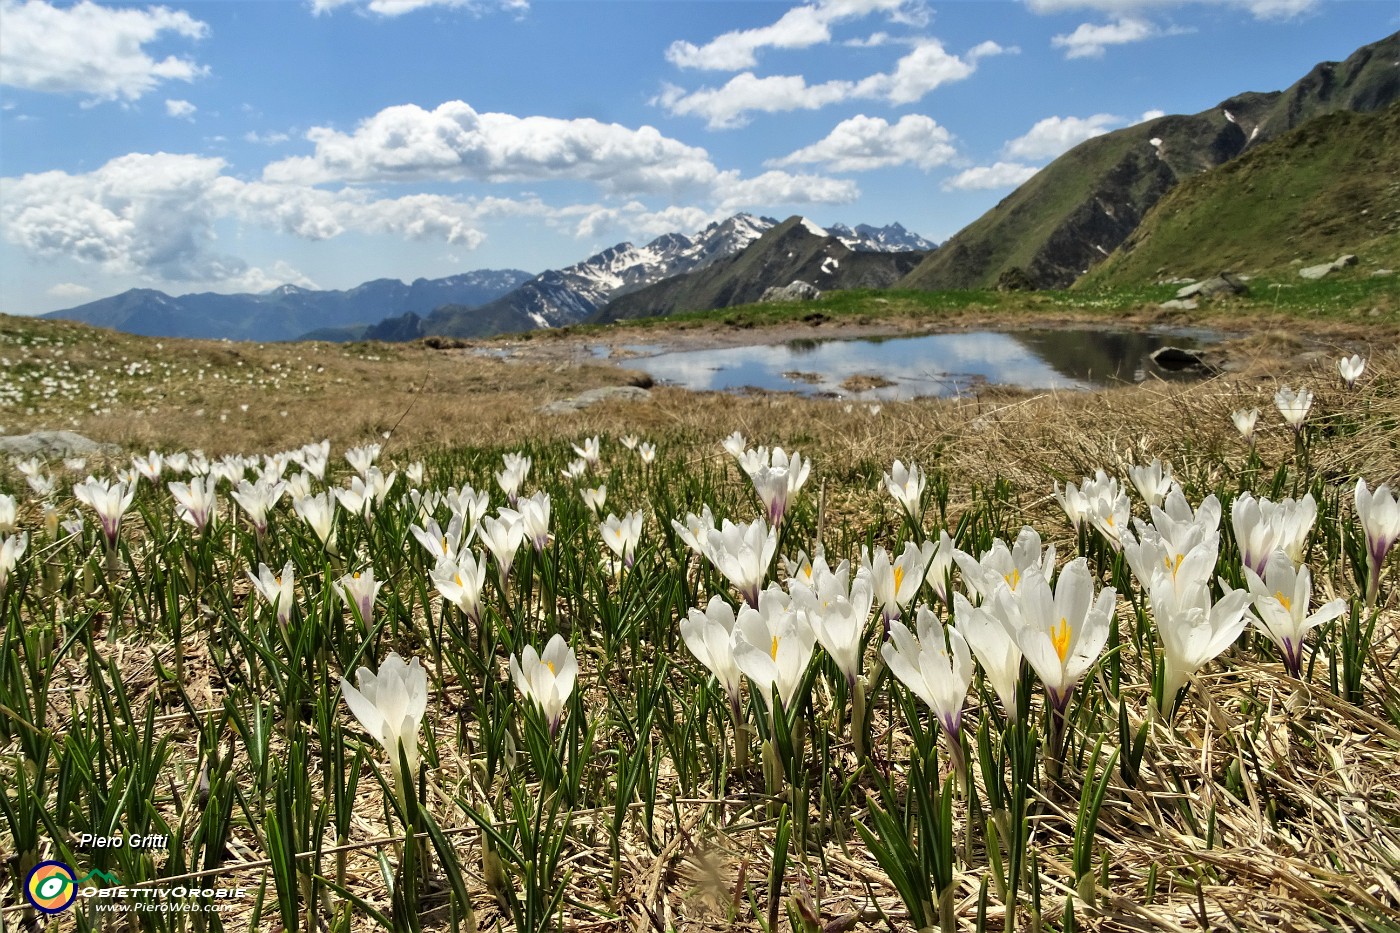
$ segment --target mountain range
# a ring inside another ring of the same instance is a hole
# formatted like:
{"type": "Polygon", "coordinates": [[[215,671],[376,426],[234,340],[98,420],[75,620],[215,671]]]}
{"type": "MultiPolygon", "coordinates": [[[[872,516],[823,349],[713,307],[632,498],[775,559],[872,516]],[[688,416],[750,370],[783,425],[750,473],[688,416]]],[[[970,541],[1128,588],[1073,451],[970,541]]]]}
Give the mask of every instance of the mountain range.
{"type": "Polygon", "coordinates": [[[1400,97],[1400,37],[1399,33],[1360,48],[1341,63],[1323,62],[1285,91],[1243,93],[1195,115],[1165,116],[1086,140],[1057,158],[976,221],[954,235],[900,283],[898,287],[929,290],[994,287],[1008,279],[1035,288],[1064,288],[1115,250],[1137,227],[1149,209],[1178,183],[1224,163],[1322,114],[1345,110],[1367,112],[1381,109],[1400,97]]]}

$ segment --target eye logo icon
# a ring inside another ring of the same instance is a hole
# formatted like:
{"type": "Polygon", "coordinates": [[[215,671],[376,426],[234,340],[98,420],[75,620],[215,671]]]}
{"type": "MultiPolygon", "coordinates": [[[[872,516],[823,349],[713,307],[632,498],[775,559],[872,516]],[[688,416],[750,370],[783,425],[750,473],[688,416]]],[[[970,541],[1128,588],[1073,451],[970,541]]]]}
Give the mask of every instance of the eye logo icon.
{"type": "Polygon", "coordinates": [[[64,910],[71,905],[77,894],[77,885],[74,873],[67,864],[57,861],[46,861],[37,865],[29,874],[25,886],[25,895],[30,904],[44,913],[55,914],[64,910]]]}

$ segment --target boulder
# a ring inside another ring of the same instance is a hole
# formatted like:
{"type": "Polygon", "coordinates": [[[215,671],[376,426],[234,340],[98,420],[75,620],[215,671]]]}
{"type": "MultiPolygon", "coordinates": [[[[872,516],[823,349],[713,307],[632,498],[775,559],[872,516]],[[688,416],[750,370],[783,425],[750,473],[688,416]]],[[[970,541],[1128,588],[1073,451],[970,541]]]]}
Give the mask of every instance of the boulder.
{"type": "Polygon", "coordinates": [[[1186,286],[1177,291],[1175,297],[1179,299],[1186,299],[1196,297],[1204,298],[1219,295],[1242,295],[1248,293],[1248,286],[1238,277],[1226,271],[1218,275],[1186,286]]]}
{"type": "Polygon", "coordinates": [[[1199,351],[1171,346],[1164,346],[1152,352],[1149,358],[1156,364],[1166,370],[1173,371],[1196,370],[1207,370],[1211,368],[1204,357],[1199,351]]]}
{"type": "Polygon", "coordinates": [[[601,402],[616,400],[627,401],[645,401],[651,398],[650,390],[631,385],[605,387],[588,390],[577,396],[548,403],[539,409],[541,413],[554,415],[573,413],[601,402]]]}
{"type": "Polygon", "coordinates": [[[22,435],[0,436],[0,456],[26,458],[36,456],[43,459],[108,455],[121,453],[121,448],[115,445],[99,443],[71,431],[40,431],[22,435]]]}
{"type": "Polygon", "coordinates": [[[1198,306],[1198,302],[1193,298],[1185,299],[1174,299],[1164,302],[1159,305],[1160,309],[1165,310],[1195,310],[1198,306]]]}
{"type": "Polygon", "coordinates": [[[775,286],[767,288],[762,294],[759,300],[760,303],[778,302],[791,302],[815,300],[821,296],[821,291],[813,285],[801,280],[796,280],[786,286],[780,287],[775,286]]]}
{"type": "Polygon", "coordinates": [[[1334,272],[1353,265],[1357,264],[1357,257],[1352,254],[1346,254],[1331,262],[1305,267],[1299,270],[1300,277],[1310,280],[1320,279],[1334,272]]]}

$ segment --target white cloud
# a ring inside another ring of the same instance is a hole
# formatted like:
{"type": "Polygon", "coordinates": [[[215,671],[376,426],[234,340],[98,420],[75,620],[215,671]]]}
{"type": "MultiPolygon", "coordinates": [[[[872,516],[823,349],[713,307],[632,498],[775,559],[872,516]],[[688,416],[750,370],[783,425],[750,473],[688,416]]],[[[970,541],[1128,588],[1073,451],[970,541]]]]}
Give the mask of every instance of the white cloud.
{"type": "Polygon", "coordinates": [[[311,6],[314,13],[318,15],[344,7],[350,7],[385,17],[395,17],[422,9],[436,6],[459,9],[478,15],[499,9],[507,12],[522,13],[529,9],[529,0],[311,0],[311,6]]]}
{"type": "Polygon", "coordinates": [[[666,51],[666,59],[679,68],[733,71],[756,67],[757,52],[765,48],[800,49],[831,42],[831,24],[850,19],[861,18],[875,12],[884,12],[895,16],[907,5],[904,0],[820,0],[816,3],[788,9],[774,24],[753,29],[730,31],[700,46],[687,41],[675,41],[666,51]]]}
{"type": "Polygon", "coordinates": [[[1321,6],[1322,0],[1027,0],[1027,6],[1035,13],[1051,14],[1080,9],[1091,9],[1114,16],[1137,12],[1192,4],[1230,6],[1241,8],[1260,20],[1291,19],[1313,11],[1321,6]]]}
{"type": "Polygon", "coordinates": [[[173,80],[191,81],[208,73],[208,69],[190,59],[172,55],[158,61],[145,52],[144,46],[168,35],[199,40],[210,33],[207,25],[184,12],[161,7],[138,8],[109,8],[84,0],[76,5],[60,8],[41,0],[0,0],[0,19],[4,24],[4,39],[0,47],[0,84],[44,92],[86,94],[98,101],[138,99],[163,82],[173,80]]]}
{"type": "Polygon", "coordinates": [[[990,166],[979,166],[965,170],[942,184],[943,190],[983,190],[1016,187],[1028,180],[1039,170],[1035,167],[1016,163],[999,161],[990,166]]]}
{"type": "Polygon", "coordinates": [[[852,181],[807,174],[792,174],[775,170],[747,179],[740,178],[737,172],[726,172],[716,187],[720,210],[727,214],[742,210],[754,210],[762,207],[782,205],[849,203],[854,201],[861,195],[858,186],[852,181]]]}
{"type": "Polygon", "coordinates": [[[134,153],[114,159],[90,173],[74,175],[57,171],[0,179],[0,219],[5,238],[37,258],[70,258],[119,274],[147,274],[169,282],[226,282],[246,275],[250,267],[240,258],[218,252],[215,223],[230,218],[308,240],[324,240],[351,231],[416,239],[436,239],[473,249],[485,236],[476,226],[481,218],[510,212],[541,213],[545,208],[537,202],[469,201],[438,195],[415,195],[385,200],[354,189],[330,191],[291,184],[245,181],[226,175],[223,159],[192,155],[134,153]]]}
{"type": "Polygon", "coordinates": [[[1035,161],[1053,158],[1087,139],[1106,133],[1115,126],[1124,123],[1122,118],[1101,112],[1086,118],[1052,116],[1040,120],[1024,135],[1008,142],[1004,148],[1004,155],[1013,160],[1035,161]]]}
{"type": "Polygon", "coordinates": [[[259,133],[256,131],[249,131],[242,136],[243,140],[248,143],[266,145],[274,145],[286,142],[291,138],[288,133],[278,132],[259,133]]]}
{"type": "Polygon", "coordinates": [[[1146,122],[1160,118],[1166,115],[1165,111],[1158,109],[1151,109],[1144,112],[1140,117],[1138,122],[1146,122]]]}
{"type": "Polygon", "coordinates": [[[823,139],[779,159],[770,160],[767,164],[776,167],[820,163],[831,172],[857,172],[913,164],[927,171],[952,160],[956,155],[950,132],[926,115],[908,114],[892,125],[882,118],[860,115],[841,122],[823,139]]]}
{"type": "Polygon", "coordinates": [[[173,99],[167,99],[165,102],[165,109],[168,116],[176,118],[192,119],[194,114],[197,110],[197,106],[187,100],[173,99]]]}
{"type": "Polygon", "coordinates": [[[502,182],[566,179],[592,181],[610,193],[668,192],[712,184],[718,173],[705,150],[668,138],[649,125],[637,129],[585,119],[568,120],[546,117],[477,112],[464,102],[450,101],[429,112],[413,104],[389,107],[361,122],[351,134],[319,126],[305,134],[317,147],[313,156],[289,158],[266,166],[264,180],[310,184],[333,182],[399,182],[430,180],[468,180],[502,182]]]}
{"type": "Polygon", "coordinates": [[[1099,25],[1087,23],[1080,24],[1073,33],[1057,35],[1051,39],[1052,47],[1066,49],[1066,59],[1103,56],[1108,45],[1125,44],[1142,41],[1160,34],[1158,27],[1144,19],[1125,17],[1111,23],[1099,25]]]}
{"type": "Polygon", "coordinates": [[[61,283],[51,286],[45,293],[52,297],[64,300],[74,300],[84,298],[94,294],[93,289],[76,283],[61,283]]]}
{"type": "Polygon", "coordinates": [[[963,79],[973,73],[980,58],[1009,51],[991,42],[980,43],[965,59],[950,53],[936,39],[923,39],[898,61],[893,71],[872,75],[858,81],[833,80],[811,85],[800,75],[758,77],[751,72],[743,72],[718,88],[703,88],[690,92],[668,84],[653,102],[664,107],[673,115],[692,115],[704,117],[711,129],[743,126],[752,112],[783,112],[801,109],[816,109],[850,99],[880,99],[899,105],[914,102],[942,84],[963,79]]]}

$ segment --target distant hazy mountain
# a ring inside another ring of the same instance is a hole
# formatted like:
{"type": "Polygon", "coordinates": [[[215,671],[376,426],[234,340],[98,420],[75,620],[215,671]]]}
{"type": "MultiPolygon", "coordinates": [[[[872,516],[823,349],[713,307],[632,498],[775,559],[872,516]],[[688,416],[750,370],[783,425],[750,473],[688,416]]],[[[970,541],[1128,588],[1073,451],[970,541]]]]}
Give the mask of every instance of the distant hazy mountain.
{"type": "Polygon", "coordinates": [[[795,216],[772,228],[741,252],[696,271],[668,279],[613,300],[589,320],[600,322],[721,308],[757,301],[767,288],[786,286],[799,279],[822,290],[887,287],[912,270],[927,254],[922,251],[881,252],[853,250],[840,239],[802,217],[795,216]]]}
{"type": "Polygon", "coordinates": [[[45,315],[148,336],[156,336],[271,341],[296,339],[316,330],[328,336],[337,332],[354,337],[354,328],[407,312],[427,313],[444,304],[480,305],[492,301],[530,279],[530,274],[519,270],[478,270],[440,279],[418,279],[409,285],[394,279],[378,279],[344,291],[318,291],[287,285],[262,294],[190,294],[176,297],[154,289],[133,289],[118,295],[45,315]]]}
{"type": "Polygon", "coordinates": [[[673,276],[704,267],[745,248],[776,224],[775,220],[742,213],[710,225],[694,235],[667,233],[640,247],[624,242],[568,267],[544,272],[499,299],[476,307],[445,306],[418,320],[404,318],[383,321],[366,332],[372,339],[405,339],[432,334],[466,337],[561,326],[582,321],[613,298],[673,276]]]}
{"type": "Polygon", "coordinates": [[[1284,92],[1242,93],[1196,115],[1163,117],[1086,140],[1053,161],[980,218],[944,243],[899,285],[932,290],[996,286],[1001,276],[1008,273],[1037,287],[1065,287],[1115,250],[1137,227],[1150,208],[1179,183],[1226,162],[1322,114],[1346,110],[1362,112],[1381,110],[1400,97],[1400,32],[1359,49],[1341,63],[1321,63],[1284,92]]]}

